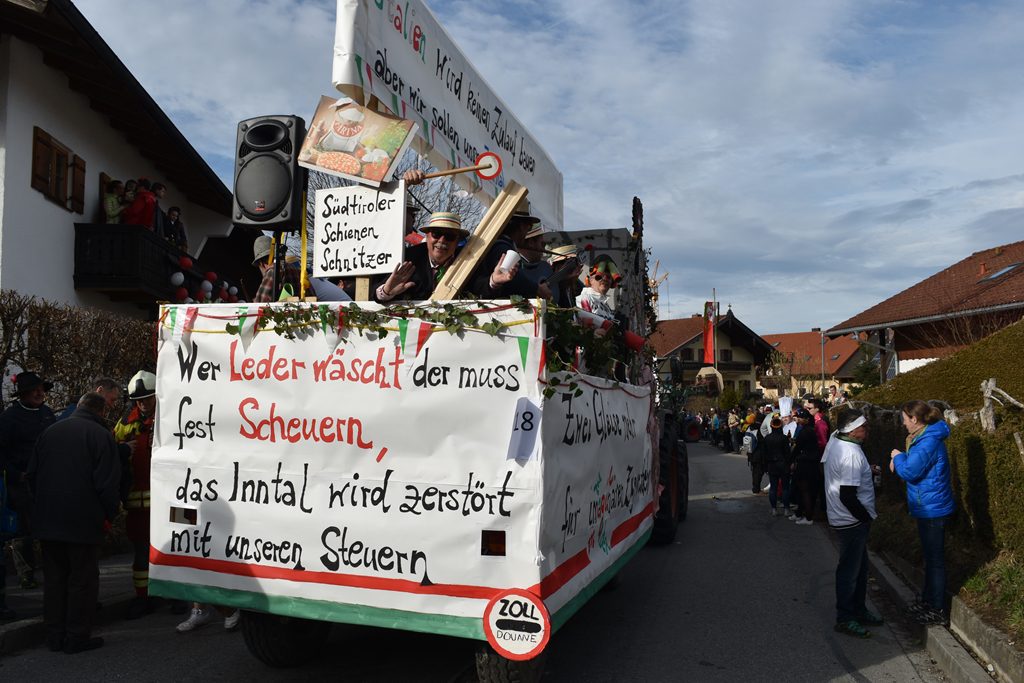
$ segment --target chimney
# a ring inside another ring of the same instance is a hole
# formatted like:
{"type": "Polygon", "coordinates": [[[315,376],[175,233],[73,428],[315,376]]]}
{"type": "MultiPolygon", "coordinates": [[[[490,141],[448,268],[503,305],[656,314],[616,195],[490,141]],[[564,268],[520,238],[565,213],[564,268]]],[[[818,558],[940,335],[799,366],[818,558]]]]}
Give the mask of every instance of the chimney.
{"type": "Polygon", "coordinates": [[[816,332],[820,333],[821,332],[821,328],[819,327],[814,327],[810,329],[812,332],[816,332]]]}
{"type": "Polygon", "coordinates": [[[986,273],[986,263],[984,262],[980,262],[979,276],[984,276],[986,273]]]}

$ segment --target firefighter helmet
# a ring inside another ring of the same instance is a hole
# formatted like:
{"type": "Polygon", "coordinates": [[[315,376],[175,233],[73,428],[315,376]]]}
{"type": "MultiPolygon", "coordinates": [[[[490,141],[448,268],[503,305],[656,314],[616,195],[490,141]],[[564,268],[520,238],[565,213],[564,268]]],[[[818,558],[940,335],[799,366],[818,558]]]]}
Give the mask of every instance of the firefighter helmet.
{"type": "Polygon", "coordinates": [[[145,371],[139,371],[130,380],[128,386],[128,398],[131,400],[138,400],[154,395],[156,386],[156,377],[153,373],[145,371]]]}

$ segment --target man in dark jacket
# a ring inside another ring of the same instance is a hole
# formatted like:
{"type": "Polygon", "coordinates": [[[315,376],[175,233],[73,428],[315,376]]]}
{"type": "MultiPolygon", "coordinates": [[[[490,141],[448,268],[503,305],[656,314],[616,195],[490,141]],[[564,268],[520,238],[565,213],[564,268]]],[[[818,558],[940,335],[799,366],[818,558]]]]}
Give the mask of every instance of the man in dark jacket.
{"type": "Polygon", "coordinates": [[[821,487],[821,460],[822,450],[818,447],[812,414],[802,407],[796,411],[797,430],[795,434],[793,452],[795,468],[793,478],[798,494],[799,512],[794,521],[800,525],[812,525],[819,491],[821,487]]]}
{"type": "Polygon", "coordinates": [[[769,498],[772,516],[777,516],[780,512],[777,507],[778,497],[781,490],[782,502],[785,514],[789,516],[790,490],[790,468],[792,461],[788,438],[782,431],[782,420],[778,417],[773,417],[770,423],[771,431],[763,440],[762,448],[763,458],[768,474],[770,487],[769,498]]]}
{"type": "MultiPolygon", "coordinates": [[[[5,475],[10,507],[18,513],[19,525],[17,538],[11,543],[22,587],[28,589],[37,587],[34,576],[35,568],[35,556],[33,548],[31,516],[31,498],[25,473],[37,439],[56,419],[54,412],[45,403],[46,393],[54,386],[35,373],[26,371],[15,375],[16,399],[0,416],[0,474],[5,475]]],[[[14,616],[5,608],[4,599],[5,576],[2,553],[0,554],[0,620],[8,620],[14,616]]]]}
{"type": "Polygon", "coordinates": [[[507,251],[516,251],[525,241],[525,237],[540,219],[531,215],[522,207],[514,212],[500,235],[477,266],[468,288],[469,293],[481,299],[507,299],[514,295],[530,298],[551,298],[550,287],[545,283],[534,282],[523,273],[517,264],[506,272],[498,268],[507,251]]]}
{"type": "Polygon", "coordinates": [[[461,227],[461,218],[456,214],[448,212],[435,212],[422,230],[426,236],[425,241],[405,250],[405,259],[390,276],[374,278],[372,295],[375,301],[385,303],[395,300],[417,301],[429,299],[438,283],[454,260],[459,250],[458,243],[469,235],[469,231],[461,227]]]}
{"type": "Polygon", "coordinates": [[[73,416],[56,424],[41,434],[26,473],[34,495],[34,534],[42,541],[44,565],[44,620],[47,630],[47,642],[51,650],[72,654],[101,647],[104,639],[91,636],[92,622],[99,591],[98,550],[104,535],[104,521],[113,519],[118,510],[120,471],[116,442],[101,418],[107,403],[104,397],[92,391],[82,397],[73,416]]]}

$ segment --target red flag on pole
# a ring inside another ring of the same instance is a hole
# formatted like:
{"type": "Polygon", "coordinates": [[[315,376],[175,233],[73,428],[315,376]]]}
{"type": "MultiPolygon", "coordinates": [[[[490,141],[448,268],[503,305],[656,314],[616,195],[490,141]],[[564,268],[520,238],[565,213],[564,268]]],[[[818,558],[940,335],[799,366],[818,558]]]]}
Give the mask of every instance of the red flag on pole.
{"type": "Polygon", "coordinates": [[[704,310],[704,330],[703,334],[704,340],[704,352],[703,363],[709,365],[713,365],[715,360],[715,344],[714,340],[715,320],[715,306],[713,302],[706,302],[704,310]]]}

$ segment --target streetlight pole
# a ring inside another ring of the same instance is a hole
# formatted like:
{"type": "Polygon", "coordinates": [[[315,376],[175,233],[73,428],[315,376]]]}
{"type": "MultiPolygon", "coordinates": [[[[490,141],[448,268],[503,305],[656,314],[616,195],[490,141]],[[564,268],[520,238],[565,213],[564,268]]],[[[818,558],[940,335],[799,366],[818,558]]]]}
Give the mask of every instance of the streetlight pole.
{"type": "Polygon", "coordinates": [[[820,332],[821,338],[821,389],[823,396],[825,393],[825,353],[824,349],[825,343],[825,338],[824,332],[820,332]]]}

